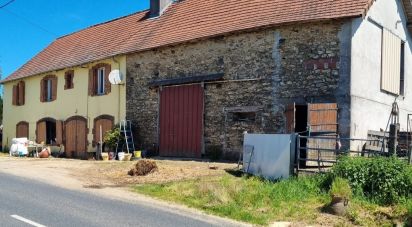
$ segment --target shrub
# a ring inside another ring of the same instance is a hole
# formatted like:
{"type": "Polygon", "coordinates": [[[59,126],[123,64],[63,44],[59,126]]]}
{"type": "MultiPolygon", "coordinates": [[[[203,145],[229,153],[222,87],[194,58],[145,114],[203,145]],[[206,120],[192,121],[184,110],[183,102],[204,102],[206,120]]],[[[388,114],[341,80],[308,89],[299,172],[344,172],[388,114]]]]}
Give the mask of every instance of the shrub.
{"type": "Polygon", "coordinates": [[[109,147],[113,149],[116,147],[117,142],[120,135],[120,129],[118,125],[116,127],[106,133],[103,140],[105,144],[109,147]]]}
{"type": "Polygon", "coordinates": [[[348,200],[351,199],[352,195],[352,191],[350,186],[348,180],[338,177],[333,181],[333,182],[331,186],[330,193],[331,196],[334,197],[338,197],[343,198],[348,200]]]}
{"type": "Polygon", "coordinates": [[[392,204],[397,202],[412,195],[412,167],[405,162],[393,157],[360,158],[358,157],[342,157],[332,169],[331,173],[333,178],[340,177],[348,180],[356,195],[364,196],[380,204],[392,204]]]}

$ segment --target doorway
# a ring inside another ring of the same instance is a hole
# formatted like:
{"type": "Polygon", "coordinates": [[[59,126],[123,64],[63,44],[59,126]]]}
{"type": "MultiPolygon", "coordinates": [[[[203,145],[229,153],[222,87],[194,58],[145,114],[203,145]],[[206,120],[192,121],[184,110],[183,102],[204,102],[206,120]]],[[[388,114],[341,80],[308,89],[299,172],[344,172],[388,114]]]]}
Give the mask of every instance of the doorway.
{"type": "MultiPolygon", "coordinates": [[[[297,133],[301,136],[316,136],[336,138],[338,134],[338,108],[336,103],[322,103],[296,104],[294,103],[287,106],[285,113],[286,119],[286,133],[297,133]]],[[[320,140],[301,138],[299,143],[301,148],[299,151],[300,158],[305,159],[316,159],[320,156],[327,157],[332,159],[335,155],[326,150],[334,149],[335,145],[335,141],[330,139],[320,140]],[[319,151],[323,149],[325,149],[325,151],[319,151]]],[[[305,160],[300,160],[298,164],[302,167],[305,167],[312,162],[305,160]]]]}
{"type": "MultiPolygon", "coordinates": [[[[308,136],[308,106],[306,105],[297,105],[295,106],[296,110],[296,114],[295,118],[296,124],[295,129],[295,133],[297,133],[301,136],[308,136]]],[[[307,146],[307,138],[303,138],[299,141],[301,149],[302,148],[306,148],[307,146]]],[[[301,151],[300,149],[300,157],[304,159],[308,158],[307,157],[307,153],[306,150],[302,149],[301,151]]],[[[306,165],[306,161],[302,160],[300,162],[300,166],[304,166],[306,165]]]]}
{"type": "Polygon", "coordinates": [[[56,120],[52,118],[43,118],[37,122],[36,129],[36,139],[37,143],[43,143],[48,145],[52,145],[56,144],[57,137],[56,132],[56,120]]]}

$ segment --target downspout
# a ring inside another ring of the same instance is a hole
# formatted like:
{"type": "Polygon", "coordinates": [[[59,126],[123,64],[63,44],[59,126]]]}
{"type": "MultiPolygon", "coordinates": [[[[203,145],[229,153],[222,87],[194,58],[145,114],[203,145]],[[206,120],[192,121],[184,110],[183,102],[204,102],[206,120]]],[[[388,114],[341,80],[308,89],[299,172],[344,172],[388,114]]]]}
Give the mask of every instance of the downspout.
{"type": "MultiPolygon", "coordinates": [[[[119,87],[123,84],[119,85],[118,90],[118,100],[119,98],[118,103],[118,120],[119,124],[121,120],[120,118],[121,112],[120,114],[121,110],[120,112],[121,108],[121,87],[119,87]]],[[[121,71],[120,66],[120,62],[116,60],[114,56],[113,57],[113,61],[118,64],[118,69],[120,73],[121,71]]]]}

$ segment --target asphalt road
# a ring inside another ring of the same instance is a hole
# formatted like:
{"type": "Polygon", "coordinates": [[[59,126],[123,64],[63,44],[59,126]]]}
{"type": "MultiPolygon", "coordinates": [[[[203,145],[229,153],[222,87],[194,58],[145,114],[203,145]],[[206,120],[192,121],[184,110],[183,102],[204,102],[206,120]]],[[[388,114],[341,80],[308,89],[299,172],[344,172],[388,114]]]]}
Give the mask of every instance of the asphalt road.
{"type": "Polygon", "coordinates": [[[14,176],[0,173],[0,226],[79,226],[189,226],[219,226],[230,225],[230,223],[222,223],[210,222],[200,218],[190,217],[186,215],[180,215],[165,209],[159,209],[143,204],[122,202],[122,201],[108,199],[85,192],[73,191],[14,176]]]}

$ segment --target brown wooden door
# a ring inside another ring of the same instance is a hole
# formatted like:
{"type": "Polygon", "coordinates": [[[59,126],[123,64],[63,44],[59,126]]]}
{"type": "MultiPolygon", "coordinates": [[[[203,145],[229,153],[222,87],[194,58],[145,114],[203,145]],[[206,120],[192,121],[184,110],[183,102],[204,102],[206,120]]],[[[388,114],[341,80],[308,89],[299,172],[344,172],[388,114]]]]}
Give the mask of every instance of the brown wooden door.
{"type": "Polygon", "coordinates": [[[86,156],[87,148],[87,121],[85,118],[78,116],[72,117],[65,121],[65,127],[65,149],[66,157],[71,158],[82,158],[86,156]]]}
{"type": "MultiPolygon", "coordinates": [[[[338,107],[336,103],[319,103],[315,104],[308,104],[308,127],[310,131],[310,136],[330,137],[334,139],[309,139],[307,145],[310,148],[314,148],[317,150],[308,150],[307,157],[310,159],[318,159],[326,161],[335,161],[336,157],[335,153],[327,150],[330,149],[335,149],[337,143],[336,139],[338,134],[338,107]],[[320,149],[326,149],[323,151],[320,149]]],[[[308,165],[317,165],[317,163],[311,162],[307,162],[308,165]]],[[[329,163],[324,163],[324,165],[329,165],[329,163]]]]}
{"type": "Polygon", "coordinates": [[[16,126],[16,138],[28,138],[29,136],[29,123],[27,122],[19,122],[16,126]]]}
{"type": "Polygon", "coordinates": [[[296,110],[295,103],[294,103],[286,106],[285,114],[286,118],[286,133],[293,133],[295,132],[296,124],[296,110]]]}
{"type": "Polygon", "coordinates": [[[188,86],[167,87],[162,89],[160,97],[160,141],[159,152],[161,156],[200,158],[202,150],[203,126],[203,111],[204,103],[203,98],[204,92],[201,85],[186,85],[188,86]]]}
{"type": "Polygon", "coordinates": [[[312,135],[316,134],[317,135],[336,135],[338,128],[338,108],[336,103],[319,103],[317,104],[308,104],[308,125],[310,129],[312,135]]]}
{"type": "Polygon", "coordinates": [[[100,142],[100,135],[102,132],[102,141],[103,141],[106,134],[106,133],[112,129],[113,129],[114,123],[114,118],[110,116],[103,116],[96,118],[94,121],[94,131],[93,129],[94,137],[94,143],[96,143],[100,142]],[[101,128],[101,132],[100,134],[100,130],[101,128]]]}
{"type": "Polygon", "coordinates": [[[47,143],[47,138],[46,125],[46,121],[39,121],[41,122],[37,122],[36,131],[36,139],[37,143],[42,143],[43,141],[46,145],[47,143]]]}

